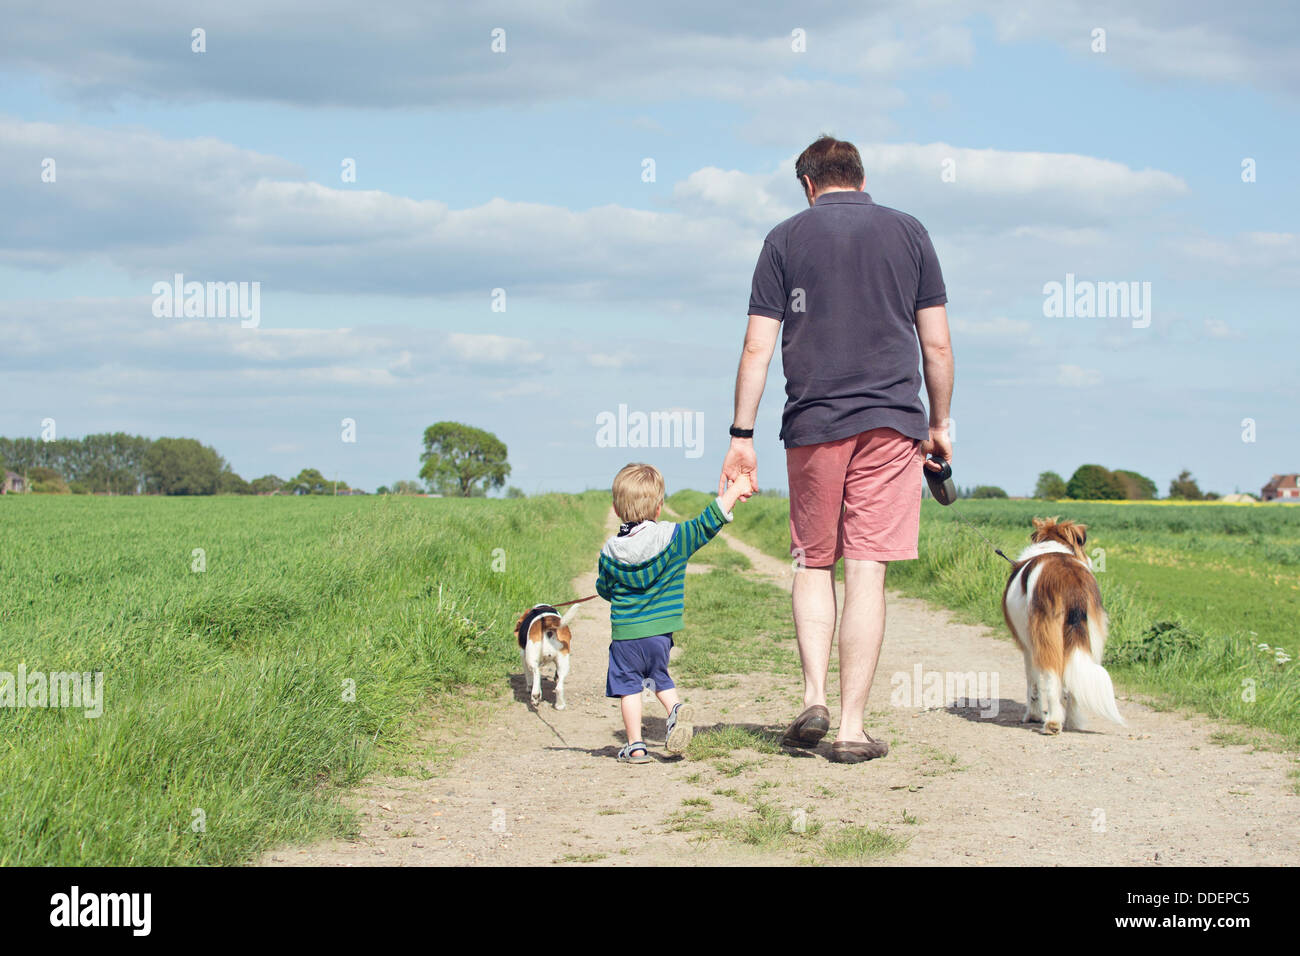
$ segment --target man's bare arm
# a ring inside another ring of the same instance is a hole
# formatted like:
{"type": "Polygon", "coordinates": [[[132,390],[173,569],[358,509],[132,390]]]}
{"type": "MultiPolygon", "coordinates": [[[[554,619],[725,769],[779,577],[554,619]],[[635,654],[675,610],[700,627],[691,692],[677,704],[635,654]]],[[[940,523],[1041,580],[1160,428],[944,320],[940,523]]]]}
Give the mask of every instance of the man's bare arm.
{"type": "Polygon", "coordinates": [[[764,316],[750,314],[736,380],[733,424],[739,428],[753,428],[769,367],[779,335],[780,321],[764,316]]]}
{"type": "Polygon", "coordinates": [[[922,355],[922,363],[930,413],[930,441],[923,447],[926,453],[933,452],[952,462],[952,448],[948,430],[950,419],[950,409],[955,373],[955,368],[945,305],[916,310],[915,318],[922,355]]]}
{"type": "MultiPolygon", "coordinates": [[[[780,321],[762,315],[750,315],[736,379],[733,424],[739,428],[753,428],[771,360],[779,337],[780,321]]],[[[752,439],[732,438],[719,481],[719,495],[724,491],[727,481],[734,480],[742,473],[748,473],[757,491],[756,458],[752,439]]]]}

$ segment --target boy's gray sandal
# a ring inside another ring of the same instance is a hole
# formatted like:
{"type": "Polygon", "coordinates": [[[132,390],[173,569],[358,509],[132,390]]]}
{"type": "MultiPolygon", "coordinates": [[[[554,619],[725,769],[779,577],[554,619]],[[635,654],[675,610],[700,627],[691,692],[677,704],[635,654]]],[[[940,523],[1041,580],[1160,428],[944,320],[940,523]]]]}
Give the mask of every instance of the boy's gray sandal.
{"type": "Polygon", "coordinates": [[[643,740],[625,744],[618,753],[617,758],[619,762],[642,764],[651,762],[647,747],[643,740]],[[635,753],[639,751],[639,756],[635,753]]]}
{"type": "Polygon", "coordinates": [[[665,748],[669,753],[678,754],[685,752],[692,739],[694,730],[692,722],[693,712],[691,705],[680,702],[674,706],[667,720],[665,748]]]}

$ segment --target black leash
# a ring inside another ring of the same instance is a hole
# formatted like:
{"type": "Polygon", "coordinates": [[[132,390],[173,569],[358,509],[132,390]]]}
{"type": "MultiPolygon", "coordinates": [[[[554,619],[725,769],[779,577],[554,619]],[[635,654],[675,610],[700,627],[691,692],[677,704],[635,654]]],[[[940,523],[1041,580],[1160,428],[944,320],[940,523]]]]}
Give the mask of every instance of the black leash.
{"type": "MultiPolygon", "coordinates": [[[[951,505],[957,498],[956,488],[952,480],[952,472],[950,464],[944,459],[932,456],[930,460],[943,466],[939,471],[924,469],[926,479],[934,499],[944,506],[951,505]]],[[[1007,560],[1014,567],[1015,561],[1009,557],[986,536],[976,528],[964,520],[955,510],[953,514],[963,526],[973,531],[993,549],[995,553],[1007,560]]]]}

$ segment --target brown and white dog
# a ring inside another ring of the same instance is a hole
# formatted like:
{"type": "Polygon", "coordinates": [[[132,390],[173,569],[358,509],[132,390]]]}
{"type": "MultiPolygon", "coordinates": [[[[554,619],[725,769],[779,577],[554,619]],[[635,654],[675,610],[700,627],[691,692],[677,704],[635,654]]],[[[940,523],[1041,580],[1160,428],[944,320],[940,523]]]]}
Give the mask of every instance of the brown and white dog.
{"type": "Polygon", "coordinates": [[[540,603],[524,613],[516,623],[515,632],[521,651],[525,680],[531,684],[531,702],[535,708],[541,701],[541,664],[547,661],[554,662],[556,671],[555,710],[565,709],[564,682],[570,668],[570,648],[572,637],[568,623],[579,608],[577,604],[561,618],[557,608],[540,603]]]}
{"type": "Polygon", "coordinates": [[[1116,707],[1112,682],[1107,671],[1100,664],[1109,625],[1091,563],[1084,549],[1087,526],[1068,520],[1034,518],[1030,545],[1018,556],[1003,595],[1004,618],[1024,653],[1028,698],[1024,722],[1041,721],[1043,734],[1058,734],[1063,728],[1082,729],[1088,716],[1099,716],[1119,724],[1125,724],[1116,707]]]}

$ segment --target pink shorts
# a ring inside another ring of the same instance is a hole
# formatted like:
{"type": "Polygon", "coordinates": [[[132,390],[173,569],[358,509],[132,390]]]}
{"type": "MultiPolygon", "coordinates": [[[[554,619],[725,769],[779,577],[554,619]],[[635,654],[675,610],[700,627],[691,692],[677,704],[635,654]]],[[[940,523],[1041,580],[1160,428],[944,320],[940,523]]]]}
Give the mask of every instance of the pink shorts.
{"type": "Polygon", "coordinates": [[[924,464],[919,442],[885,426],[839,440],[786,449],[790,499],[791,554],[802,557],[804,567],[830,567],[841,557],[860,560],[886,561],[916,559],[924,464]]]}

